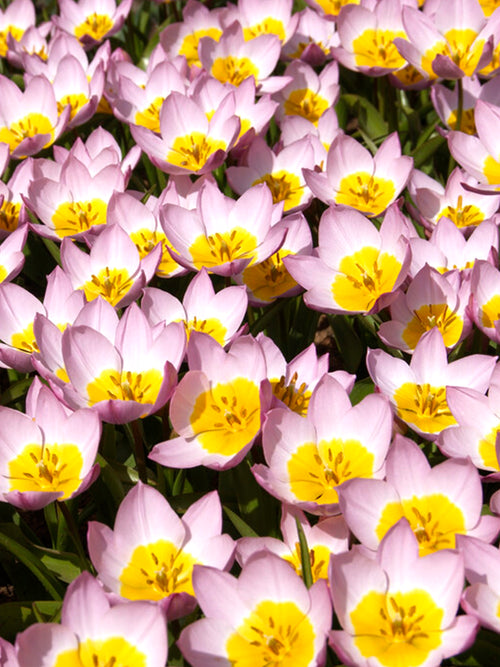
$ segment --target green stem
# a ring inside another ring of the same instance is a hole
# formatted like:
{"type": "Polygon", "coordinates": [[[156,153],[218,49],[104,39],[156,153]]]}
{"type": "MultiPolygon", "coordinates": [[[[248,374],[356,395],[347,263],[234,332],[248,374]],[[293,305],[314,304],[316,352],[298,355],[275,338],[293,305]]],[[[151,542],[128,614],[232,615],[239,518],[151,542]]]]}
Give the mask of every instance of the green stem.
{"type": "MultiPolygon", "coordinates": [[[[461,127],[463,112],[464,95],[463,92],[463,82],[462,78],[458,78],[456,82],[456,88],[458,96],[457,109],[455,128],[454,127],[455,131],[461,131],[461,127]]],[[[454,167],[455,167],[456,163],[453,157],[450,152],[450,157],[448,167],[448,174],[450,174],[454,167]]]]}
{"type": "Polygon", "coordinates": [[[296,524],[299,541],[302,569],[302,578],[307,588],[311,587],[313,583],[313,579],[311,567],[310,553],[306,538],[302,526],[296,517],[296,524]]]}
{"type": "Polygon", "coordinates": [[[80,536],[77,525],[72,514],[64,501],[57,503],[57,506],[63,515],[70,535],[77,550],[78,555],[80,559],[83,570],[90,570],[88,561],[80,536]]]}
{"type": "Polygon", "coordinates": [[[455,126],[455,130],[460,131],[463,113],[464,94],[463,91],[463,81],[460,77],[457,81],[458,100],[457,111],[457,118],[455,126]]]}
{"type": "Polygon", "coordinates": [[[131,423],[132,439],[135,459],[139,478],[143,483],[147,484],[147,472],[145,456],[143,434],[139,420],[136,420],[131,423]]]}

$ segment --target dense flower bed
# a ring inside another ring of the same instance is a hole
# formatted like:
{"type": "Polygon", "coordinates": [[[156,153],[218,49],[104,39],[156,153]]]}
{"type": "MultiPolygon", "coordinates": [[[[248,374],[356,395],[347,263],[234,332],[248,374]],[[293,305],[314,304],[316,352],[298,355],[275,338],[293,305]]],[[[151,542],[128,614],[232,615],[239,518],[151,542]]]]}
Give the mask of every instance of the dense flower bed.
{"type": "Polygon", "coordinates": [[[500,219],[500,6],[499,0],[223,0],[154,3],[147,0],[12,0],[0,8],[0,608],[0,667],[335,667],[495,666],[500,658],[500,489],[500,281],[498,224],[500,219]]]}

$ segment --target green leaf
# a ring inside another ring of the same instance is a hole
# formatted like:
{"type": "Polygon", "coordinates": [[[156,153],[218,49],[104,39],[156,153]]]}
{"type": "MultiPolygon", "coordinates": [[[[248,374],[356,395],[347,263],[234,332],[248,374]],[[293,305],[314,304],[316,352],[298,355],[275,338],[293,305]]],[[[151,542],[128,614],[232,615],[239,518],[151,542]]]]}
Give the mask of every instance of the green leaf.
{"type": "Polygon", "coordinates": [[[58,579],[65,583],[71,583],[82,571],[79,558],[76,554],[65,552],[61,552],[46,548],[32,546],[33,553],[38,555],[40,560],[47,569],[58,577],[58,579]]]}
{"type": "Polygon", "coordinates": [[[414,168],[419,168],[431,158],[441,147],[446,141],[446,139],[440,135],[430,139],[424,144],[416,149],[412,154],[414,161],[414,168]]]}
{"type": "Polygon", "coordinates": [[[238,532],[242,537],[258,537],[259,535],[242,519],[234,512],[230,509],[227,506],[223,505],[223,510],[231,522],[238,532]]]}
{"type": "Polygon", "coordinates": [[[374,384],[371,378],[367,377],[355,383],[350,395],[350,398],[352,405],[355,405],[368,395],[374,392],[374,384]]]}
{"type": "Polygon", "coordinates": [[[53,599],[58,600],[62,599],[64,592],[64,588],[57,579],[31,550],[22,545],[13,538],[8,536],[4,532],[0,532],[0,546],[9,552],[31,571],[53,599]]]}
{"type": "Polygon", "coordinates": [[[12,384],[1,394],[0,401],[0,405],[5,406],[14,403],[25,396],[31,384],[33,379],[30,377],[19,380],[12,384]]]}
{"type": "Polygon", "coordinates": [[[60,601],[42,601],[28,602],[8,602],[0,605],[0,636],[13,643],[17,633],[21,632],[34,623],[39,622],[53,622],[59,616],[62,604],[60,601]]]}
{"type": "Polygon", "coordinates": [[[348,317],[343,315],[334,315],[329,318],[332,327],[339,352],[343,359],[345,368],[349,373],[356,373],[364,355],[364,348],[348,317]]]}
{"type": "Polygon", "coordinates": [[[313,582],[310,553],[305,534],[301,524],[300,523],[298,518],[296,518],[296,524],[300,548],[302,571],[302,576],[304,583],[308,589],[312,586],[313,582]]]}
{"type": "Polygon", "coordinates": [[[388,135],[388,124],[375,106],[365,98],[354,94],[347,94],[340,97],[348,106],[352,115],[357,119],[360,129],[372,139],[381,139],[388,135]]]}

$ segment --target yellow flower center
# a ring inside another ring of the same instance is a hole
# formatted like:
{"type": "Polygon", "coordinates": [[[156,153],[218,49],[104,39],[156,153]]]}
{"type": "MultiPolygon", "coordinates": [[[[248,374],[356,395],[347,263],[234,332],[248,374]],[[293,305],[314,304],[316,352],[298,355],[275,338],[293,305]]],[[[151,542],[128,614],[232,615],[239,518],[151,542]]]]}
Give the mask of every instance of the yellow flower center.
{"type": "Polygon", "coordinates": [[[295,371],[292,377],[288,385],[283,375],[279,380],[271,380],[271,384],[274,395],[292,410],[302,416],[306,416],[311,395],[311,391],[308,390],[305,381],[297,387],[298,375],[295,371]]]}
{"type": "MultiPolygon", "coordinates": [[[[320,579],[328,579],[328,568],[331,552],[325,545],[316,545],[309,549],[309,558],[313,580],[313,583],[320,579]]],[[[295,542],[294,549],[290,556],[283,556],[284,560],[290,563],[300,577],[303,576],[301,551],[299,542],[295,542]]]]}
{"type": "Polygon", "coordinates": [[[256,299],[267,302],[270,302],[286,292],[297,286],[296,282],[291,276],[287,270],[283,262],[283,258],[291,253],[282,249],[262,262],[258,263],[246,268],[243,272],[243,280],[256,299]]]}
{"type": "Polygon", "coordinates": [[[280,170],[275,172],[266,174],[253,182],[252,186],[262,183],[265,183],[270,189],[273,199],[274,204],[284,201],[284,211],[286,212],[300,204],[302,198],[304,187],[301,183],[299,176],[291,172],[283,170],[280,170]]]}
{"type": "Polygon", "coordinates": [[[227,328],[223,326],[220,320],[214,317],[203,319],[198,319],[195,315],[194,318],[188,321],[189,322],[184,321],[187,338],[188,342],[191,332],[196,331],[207,334],[216,340],[222,347],[226,342],[225,338],[227,332],[227,328]]]}
{"type": "Polygon", "coordinates": [[[43,147],[49,146],[54,140],[54,129],[50,120],[45,116],[37,112],[32,112],[23,118],[14,122],[8,127],[4,127],[0,128],[0,142],[9,144],[11,152],[15,150],[24,139],[36,136],[40,134],[46,134],[50,135],[50,139],[43,147]]]}
{"type": "Polygon", "coordinates": [[[371,591],[364,596],[350,615],[354,631],[354,643],[364,658],[374,657],[383,667],[416,667],[424,663],[431,652],[441,645],[441,626],[445,612],[439,608],[429,593],[425,590],[415,589],[404,593],[383,593],[376,591],[371,591]]]}
{"type": "Polygon", "coordinates": [[[18,27],[10,25],[4,30],[0,31],[0,57],[5,57],[7,53],[8,49],[8,45],[7,40],[9,33],[16,41],[20,41],[24,33],[24,30],[18,27]]]}
{"type": "Polygon", "coordinates": [[[11,232],[18,228],[19,221],[19,215],[21,207],[21,203],[12,203],[5,198],[0,208],[0,229],[9,232],[11,232]]]}
{"type": "Polygon", "coordinates": [[[88,230],[92,227],[105,224],[107,212],[107,204],[104,200],[97,198],[85,201],[69,202],[62,202],[56,209],[52,216],[52,221],[54,225],[54,231],[59,238],[63,238],[67,236],[71,236],[88,230]]]}
{"type": "Polygon", "coordinates": [[[478,452],[482,459],[484,468],[486,469],[498,471],[500,470],[500,464],[496,452],[496,442],[497,436],[500,431],[500,424],[492,429],[479,443],[478,452]]]}
{"type": "Polygon", "coordinates": [[[279,37],[280,41],[284,42],[286,38],[285,30],[282,21],[281,21],[269,16],[253,26],[243,28],[243,34],[245,41],[247,41],[264,34],[273,34],[279,37]]]}
{"type": "Polygon", "coordinates": [[[483,326],[489,328],[493,329],[496,321],[500,320],[500,295],[495,294],[491,299],[482,306],[481,313],[481,319],[483,326]]]}
{"type": "Polygon", "coordinates": [[[87,301],[91,301],[100,296],[107,300],[111,305],[115,306],[130,290],[133,285],[133,281],[129,276],[127,269],[118,269],[106,267],[96,275],[92,275],[91,280],[86,282],[80,289],[83,289],[87,301]]]}
{"type": "Polygon", "coordinates": [[[239,259],[253,258],[256,252],[257,238],[246,229],[241,227],[237,227],[230,231],[218,233],[208,236],[200,235],[189,248],[193,263],[197,269],[201,269],[204,265],[208,269],[239,259]]]}
{"type": "Polygon", "coordinates": [[[123,637],[112,637],[104,639],[87,639],[79,644],[78,648],[65,651],[58,655],[53,667],[147,667],[147,659],[145,654],[134,646],[123,637]]]}
{"type": "Polygon", "coordinates": [[[335,203],[340,204],[347,205],[371,216],[376,216],[383,212],[389,205],[393,199],[396,193],[394,184],[391,180],[375,176],[367,172],[356,172],[344,177],[339,184],[338,191],[335,197],[335,203]]]}
{"type": "Polygon", "coordinates": [[[479,0],[479,4],[480,4],[485,16],[488,17],[500,6],[500,0],[479,0]]]}
{"type": "Polygon", "coordinates": [[[220,57],[215,60],[212,66],[211,75],[222,83],[229,83],[235,86],[239,86],[244,80],[253,76],[257,82],[259,76],[259,71],[256,65],[247,57],[230,56],[220,57]]]}
{"type": "Polygon", "coordinates": [[[396,77],[404,86],[410,86],[422,81],[424,78],[422,74],[411,64],[407,64],[407,65],[396,71],[392,72],[392,75],[396,77]]]}
{"type": "Polygon", "coordinates": [[[334,16],[338,15],[342,7],[349,4],[360,4],[360,0],[315,0],[315,3],[319,5],[323,10],[326,14],[334,16]]]}
{"type": "Polygon", "coordinates": [[[260,413],[261,408],[259,386],[247,378],[239,377],[225,383],[220,383],[212,387],[209,391],[201,393],[196,399],[190,418],[191,427],[202,447],[209,452],[230,456],[237,454],[244,447],[256,436],[260,429],[261,422],[260,413]]]}
{"type": "Polygon", "coordinates": [[[419,555],[423,556],[445,548],[455,548],[455,534],[465,534],[466,528],[463,513],[447,496],[441,493],[437,493],[419,497],[414,496],[409,499],[405,499],[400,502],[390,502],[384,508],[375,531],[380,541],[390,528],[398,522],[402,517],[406,517],[417,539],[419,546],[419,555]]]}
{"type": "Polygon", "coordinates": [[[477,33],[473,30],[469,28],[467,29],[451,29],[444,35],[448,43],[451,53],[449,54],[453,60],[468,77],[473,75],[483,51],[484,44],[484,40],[476,41],[477,33]]]}
{"type": "Polygon", "coordinates": [[[9,473],[9,491],[30,492],[62,492],[61,500],[67,499],[81,484],[81,473],[83,465],[83,459],[79,448],[76,444],[60,443],[53,443],[49,445],[29,444],[25,446],[20,454],[8,463],[9,473]]]}
{"type": "Polygon", "coordinates": [[[441,210],[436,217],[436,221],[442,217],[446,217],[452,221],[458,228],[464,228],[479,225],[484,219],[484,213],[478,206],[471,204],[463,205],[463,196],[459,194],[456,207],[448,206],[441,210]]]}
{"type": "Polygon", "coordinates": [[[432,62],[437,55],[444,55],[450,57],[457,66],[464,72],[466,76],[472,76],[476,68],[483,51],[484,40],[476,41],[477,34],[474,30],[470,29],[450,29],[444,36],[446,40],[438,42],[424,53],[422,57],[421,66],[432,80],[437,77],[432,68],[432,62]]]}
{"type": "Polygon", "coordinates": [[[115,369],[102,370],[100,375],[89,383],[86,388],[88,399],[88,403],[90,407],[101,401],[113,400],[132,401],[143,404],[154,404],[158,396],[163,379],[162,373],[156,369],[151,369],[138,373],[130,371],[119,371],[115,369]]]}
{"type": "Polygon", "coordinates": [[[367,246],[349,256],[342,258],[339,267],[339,273],[335,278],[331,287],[333,297],[340,307],[346,310],[361,312],[367,312],[374,306],[377,300],[381,295],[392,291],[401,270],[402,264],[393,256],[374,247],[367,246]]]}
{"type": "Polygon", "coordinates": [[[233,667],[245,667],[250,665],[254,667],[305,667],[311,664],[314,656],[314,643],[315,635],[313,627],[306,614],[293,602],[261,601],[229,638],[226,643],[226,649],[227,659],[233,667]]]}
{"type": "Polygon", "coordinates": [[[134,550],[128,564],[123,570],[119,578],[121,583],[120,596],[130,600],[149,600],[158,601],[174,593],[187,593],[194,596],[192,584],[192,571],[196,560],[189,554],[167,540],[160,539],[155,543],[137,546],[134,550]]]}
{"type": "Polygon", "coordinates": [[[33,321],[23,330],[15,333],[11,337],[11,346],[17,349],[30,354],[33,352],[40,352],[36,342],[33,330],[33,321]]]}
{"type": "Polygon", "coordinates": [[[394,395],[398,415],[403,421],[425,433],[438,433],[449,426],[455,425],[456,421],[449,408],[446,399],[446,387],[436,387],[426,383],[421,385],[407,382],[397,389],[394,395]]]}
{"type": "Polygon", "coordinates": [[[325,98],[309,89],[297,89],[292,91],[284,103],[284,110],[286,115],[297,115],[305,118],[316,125],[320,117],[329,107],[329,103],[325,98]]]}
{"type": "Polygon", "coordinates": [[[414,311],[414,316],[408,323],[401,336],[410,349],[414,349],[423,334],[436,326],[441,333],[446,347],[451,347],[457,343],[463,330],[463,320],[455,313],[449,309],[447,304],[444,303],[440,304],[433,304],[423,305],[414,311]]]}
{"type": "Polygon", "coordinates": [[[200,38],[208,36],[218,42],[223,32],[218,28],[212,27],[210,28],[198,30],[190,34],[185,37],[179,50],[179,55],[184,55],[189,66],[195,65],[201,68],[201,63],[198,54],[198,49],[200,38]]]}
{"type": "Polygon", "coordinates": [[[189,135],[176,138],[169,152],[166,157],[166,161],[171,164],[185,169],[188,171],[196,172],[204,167],[210,157],[218,150],[226,150],[227,144],[221,140],[208,137],[200,132],[194,132],[189,135]]]}
{"type": "Polygon", "coordinates": [[[147,228],[142,228],[129,234],[142,259],[151,252],[158,243],[162,243],[162,254],[160,262],[156,271],[156,275],[163,277],[168,277],[171,273],[179,268],[178,264],[171,256],[166,247],[174,249],[172,245],[161,230],[154,230],[147,228]]]}
{"type": "Polygon", "coordinates": [[[80,109],[84,107],[89,101],[88,97],[81,93],[76,94],[72,94],[64,95],[57,103],[57,108],[59,116],[62,113],[66,106],[70,105],[70,115],[69,119],[72,120],[80,109]]]}
{"type": "Polygon", "coordinates": [[[86,17],[84,22],[74,28],[74,33],[77,38],[80,39],[85,36],[89,36],[96,41],[100,41],[113,27],[113,21],[107,14],[98,14],[95,12],[86,17]]]}
{"type": "Polygon", "coordinates": [[[447,126],[454,130],[459,130],[465,133],[472,135],[476,135],[476,129],[474,113],[474,108],[464,109],[462,112],[460,127],[457,127],[457,110],[452,110],[447,120],[447,126]]]}
{"type": "Polygon", "coordinates": [[[159,95],[148,107],[136,113],[134,120],[135,124],[146,127],[156,133],[160,133],[160,129],[159,116],[161,108],[165,98],[159,95]]]}
{"type": "Polygon", "coordinates": [[[291,490],[298,500],[316,502],[320,504],[329,504],[339,502],[336,487],[348,479],[355,477],[372,477],[373,472],[374,456],[361,442],[352,439],[346,440],[335,438],[328,442],[322,441],[317,445],[313,443],[305,443],[299,446],[291,456],[287,464],[287,468],[291,490]]]}
{"type": "Polygon", "coordinates": [[[396,37],[406,38],[404,31],[396,31],[385,29],[378,29],[368,28],[360,36],[353,40],[352,45],[352,50],[355,55],[355,61],[358,66],[367,67],[381,67],[393,69],[397,69],[406,65],[406,60],[399,53],[393,42],[396,37]]]}
{"type": "Polygon", "coordinates": [[[500,184],[500,162],[493,157],[489,155],[485,160],[483,166],[483,173],[489,184],[493,184],[497,185],[500,184]]]}

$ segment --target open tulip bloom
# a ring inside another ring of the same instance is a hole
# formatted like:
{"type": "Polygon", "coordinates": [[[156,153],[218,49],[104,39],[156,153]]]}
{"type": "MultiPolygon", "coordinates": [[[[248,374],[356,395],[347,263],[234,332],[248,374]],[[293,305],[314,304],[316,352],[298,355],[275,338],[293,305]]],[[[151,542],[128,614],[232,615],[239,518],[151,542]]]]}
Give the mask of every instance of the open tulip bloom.
{"type": "Polygon", "coordinates": [[[167,402],[177,381],[177,371],[184,356],[185,346],[185,328],[179,323],[172,323],[167,327],[161,324],[155,327],[150,326],[145,316],[136,304],[132,304],[118,323],[109,327],[107,336],[88,325],[76,325],[67,328],[62,337],[62,355],[69,382],[65,383],[62,388],[65,400],[73,407],[90,407],[96,410],[104,421],[117,424],[125,423],[155,412],[167,402]]]}
{"type": "Polygon", "coordinates": [[[409,365],[402,359],[398,359],[379,349],[369,349],[367,355],[367,367],[372,378],[379,390],[389,398],[398,417],[418,433],[429,439],[434,439],[444,429],[457,423],[447,403],[447,386],[469,387],[485,393],[497,358],[485,355],[471,355],[448,363],[445,344],[438,328],[434,327],[423,335],[417,344],[409,365]]]}
{"type": "Polygon", "coordinates": [[[330,585],[334,607],[342,629],[329,632],[329,643],[346,666],[355,667],[438,667],[444,658],[460,653],[473,643],[478,628],[477,621],[472,616],[456,616],[464,582],[464,558],[455,550],[446,550],[423,557],[418,556],[418,542],[404,518],[390,530],[379,547],[375,559],[356,546],[348,553],[331,556],[330,585]]]}
{"type": "Polygon", "coordinates": [[[229,574],[212,568],[195,566],[193,577],[193,585],[197,599],[206,617],[190,625],[182,632],[178,644],[183,654],[193,667],[242,667],[246,665],[269,665],[278,664],[297,667],[313,667],[324,664],[326,643],[326,633],[331,623],[331,609],[326,582],[322,580],[318,581],[308,590],[290,565],[275,555],[267,552],[260,552],[251,557],[243,567],[238,579],[229,574]]]}
{"type": "Polygon", "coordinates": [[[360,403],[353,407],[345,390],[333,377],[325,376],[313,392],[306,417],[302,417],[291,410],[275,409],[268,414],[263,431],[263,448],[267,465],[255,464],[252,470],[258,482],[270,493],[282,501],[314,514],[327,515],[339,513],[337,487],[345,481],[354,477],[383,477],[385,458],[390,444],[392,421],[390,407],[383,397],[378,395],[367,396],[360,403]]]}
{"type": "Polygon", "coordinates": [[[147,600],[159,602],[170,619],[190,613],[196,605],[192,582],[193,568],[195,564],[209,565],[221,569],[229,569],[233,560],[234,542],[227,534],[221,535],[222,521],[222,508],[216,491],[211,492],[192,504],[181,520],[158,491],[139,482],[124,499],[118,510],[113,531],[104,524],[92,521],[89,525],[88,542],[90,555],[99,577],[109,591],[129,600],[147,600]]]}
{"type": "Polygon", "coordinates": [[[340,506],[347,524],[362,544],[374,550],[389,529],[403,517],[407,519],[418,541],[419,552],[421,556],[443,549],[455,548],[456,536],[460,534],[472,534],[486,541],[493,541],[500,530],[500,519],[490,516],[481,516],[482,502],[481,480],[473,464],[465,459],[455,459],[444,461],[431,469],[426,457],[416,443],[397,435],[386,460],[386,481],[378,480],[358,479],[346,482],[339,490],[340,506]]]}
{"type": "Polygon", "coordinates": [[[401,155],[401,147],[397,134],[393,133],[387,137],[378,149],[374,157],[370,152],[353,138],[340,133],[334,140],[329,150],[324,173],[308,170],[304,172],[306,182],[314,195],[327,204],[337,204],[351,207],[369,216],[377,216],[384,212],[396,199],[404,188],[412,170],[413,162],[410,157],[401,155]]]}
{"type": "Polygon", "coordinates": [[[27,414],[5,407],[0,407],[0,491],[2,499],[22,509],[40,509],[54,500],[64,501],[81,493],[96,479],[100,468],[94,464],[101,433],[100,421],[97,414],[88,409],[68,411],[48,388],[36,380],[32,385],[28,397],[27,414]]]}
{"type": "Polygon", "coordinates": [[[90,667],[96,665],[129,665],[145,667],[165,667],[168,651],[167,634],[164,616],[160,608],[149,602],[136,601],[111,605],[102,586],[86,571],[71,583],[65,596],[62,609],[61,624],[51,623],[36,623],[17,636],[16,644],[19,667],[39,666],[48,667],[67,665],[90,667]]]}
{"type": "Polygon", "coordinates": [[[170,417],[174,430],[180,436],[156,444],[149,457],[163,466],[189,468],[200,465],[218,469],[233,467],[241,461],[249,450],[260,431],[263,417],[270,405],[271,391],[267,379],[264,355],[258,343],[249,336],[238,337],[227,352],[210,336],[193,331],[188,348],[188,361],[190,369],[179,383],[170,403],[170,417]]]}
{"type": "Polygon", "coordinates": [[[298,255],[285,257],[284,262],[286,267],[296,281],[307,290],[303,300],[309,307],[329,313],[366,313],[375,312],[395,297],[394,291],[405,279],[410,259],[408,243],[404,235],[404,224],[398,209],[389,210],[379,231],[367,218],[357,211],[343,207],[330,207],[321,218],[319,232],[319,246],[313,256],[298,255]]]}

